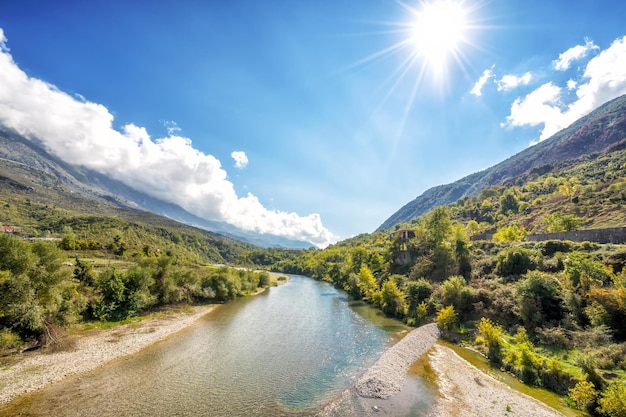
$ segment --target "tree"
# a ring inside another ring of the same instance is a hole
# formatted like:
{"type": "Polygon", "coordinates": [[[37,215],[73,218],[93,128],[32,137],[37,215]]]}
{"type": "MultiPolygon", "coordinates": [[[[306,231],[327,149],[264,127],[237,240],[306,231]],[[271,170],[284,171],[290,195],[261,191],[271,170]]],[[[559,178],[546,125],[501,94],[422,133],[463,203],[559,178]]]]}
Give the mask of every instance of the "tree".
{"type": "Polygon", "coordinates": [[[453,227],[453,235],[454,253],[458,267],[458,273],[467,279],[470,277],[471,271],[470,252],[471,244],[466,230],[460,223],[456,223],[453,227]]]}
{"type": "Polygon", "coordinates": [[[416,281],[412,281],[407,283],[405,287],[406,296],[406,300],[408,304],[409,313],[414,312],[417,306],[421,303],[429,298],[432,293],[432,285],[428,281],[423,278],[421,278],[416,281]]]}
{"type": "Polygon", "coordinates": [[[518,226],[514,224],[514,225],[503,227],[497,230],[492,239],[496,242],[510,242],[519,241],[523,239],[528,233],[523,226],[518,226]]]}
{"type": "MultiPolygon", "coordinates": [[[[0,235],[0,301],[0,317],[5,324],[14,329],[23,337],[53,336],[53,329],[57,326],[74,322],[85,307],[85,298],[76,290],[77,284],[70,280],[71,272],[63,266],[61,251],[53,243],[45,242],[29,243],[8,235],[0,235]]],[[[53,343],[57,340],[44,337],[44,343],[53,343]]]]}
{"type": "Polygon", "coordinates": [[[392,277],[385,281],[381,289],[382,307],[383,311],[388,314],[397,317],[403,317],[406,313],[406,308],[405,295],[398,287],[393,277],[392,277]]]}
{"type": "Polygon", "coordinates": [[[518,246],[514,246],[501,251],[497,256],[496,271],[500,276],[505,277],[516,275],[521,275],[527,273],[529,269],[534,269],[535,266],[532,260],[534,254],[529,250],[518,246]]]}
{"type": "Polygon", "coordinates": [[[371,300],[374,293],[378,290],[378,286],[377,282],[370,269],[366,265],[362,265],[358,274],[359,280],[358,286],[360,290],[362,295],[366,298],[371,300]]]}
{"type": "Polygon", "coordinates": [[[438,246],[442,244],[451,232],[452,228],[452,224],[449,212],[447,208],[442,206],[437,207],[427,216],[425,224],[426,230],[430,241],[433,246],[438,246]]]}
{"type": "Polygon", "coordinates": [[[436,319],[438,326],[443,329],[449,331],[453,329],[456,325],[457,321],[457,315],[453,306],[451,305],[439,310],[437,314],[436,319]]]}
{"type": "Polygon", "coordinates": [[[551,233],[572,231],[578,229],[582,223],[582,219],[574,215],[570,214],[565,214],[565,215],[560,212],[554,212],[544,216],[543,222],[547,227],[547,231],[551,233]]]}
{"type": "Polygon", "coordinates": [[[462,276],[452,276],[442,283],[440,289],[442,305],[453,305],[456,311],[466,314],[470,313],[473,307],[472,304],[474,297],[474,290],[470,287],[462,276]]]}
{"type": "Polygon", "coordinates": [[[518,212],[519,206],[519,202],[517,198],[514,193],[510,190],[506,190],[502,196],[500,200],[500,212],[505,215],[514,214],[518,212]]]}
{"type": "Polygon", "coordinates": [[[483,317],[479,323],[478,330],[484,343],[487,348],[487,356],[490,362],[499,365],[502,360],[502,346],[503,332],[502,327],[483,317]]]}
{"type": "Polygon", "coordinates": [[[548,274],[536,271],[532,271],[525,275],[524,279],[520,280],[516,286],[516,294],[519,305],[519,314],[526,328],[531,332],[536,328],[550,323],[554,324],[563,318],[564,310],[562,296],[562,289],[558,280],[552,276],[548,274]]]}

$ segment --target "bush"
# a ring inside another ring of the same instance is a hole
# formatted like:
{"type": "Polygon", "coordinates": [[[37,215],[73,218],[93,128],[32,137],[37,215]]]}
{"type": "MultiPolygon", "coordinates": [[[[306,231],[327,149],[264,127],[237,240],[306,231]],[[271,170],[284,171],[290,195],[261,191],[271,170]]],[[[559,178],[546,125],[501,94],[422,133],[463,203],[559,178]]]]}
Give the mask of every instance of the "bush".
{"type": "Polygon", "coordinates": [[[452,305],[440,309],[437,314],[436,319],[438,326],[443,329],[448,331],[453,330],[456,325],[457,321],[457,315],[452,305]]]}
{"type": "Polygon", "coordinates": [[[574,386],[574,387],[569,390],[569,396],[573,401],[577,409],[582,410],[586,410],[591,411],[590,409],[595,402],[598,394],[593,383],[589,382],[585,377],[574,386]]]}
{"type": "Polygon", "coordinates": [[[535,252],[521,247],[512,247],[500,252],[497,256],[496,273],[501,276],[505,277],[515,275],[522,275],[528,272],[528,271],[536,268],[536,263],[533,259],[538,255],[535,252]]]}
{"type": "Polygon", "coordinates": [[[610,384],[602,394],[601,398],[598,400],[599,406],[598,410],[603,413],[611,417],[626,417],[626,382],[622,381],[618,381],[610,384]]]}
{"type": "Polygon", "coordinates": [[[0,352],[3,351],[14,349],[22,345],[23,342],[18,334],[13,332],[7,328],[3,328],[0,332],[0,352]]]}
{"type": "Polygon", "coordinates": [[[502,360],[502,344],[503,332],[501,327],[495,324],[490,320],[483,317],[478,326],[478,330],[484,343],[487,348],[487,356],[490,362],[499,365],[502,360]]]}
{"type": "Polygon", "coordinates": [[[452,276],[442,283],[439,290],[441,297],[441,301],[443,305],[453,305],[456,311],[465,314],[469,314],[472,310],[473,306],[472,306],[475,296],[475,292],[466,282],[462,276],[452,276]]]}

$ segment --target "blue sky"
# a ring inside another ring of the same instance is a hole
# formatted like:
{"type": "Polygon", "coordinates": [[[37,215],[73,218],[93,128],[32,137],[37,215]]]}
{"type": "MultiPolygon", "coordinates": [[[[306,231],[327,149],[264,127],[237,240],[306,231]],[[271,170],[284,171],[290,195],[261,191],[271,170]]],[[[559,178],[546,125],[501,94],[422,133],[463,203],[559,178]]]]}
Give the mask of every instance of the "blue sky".
{"type": "Polygon", "coordinates": [[[626,3],[614,1],[406,1],[381,0],[251,1],[112,1],[103,2],[6,0],[0,7],[0,123],[44,141],[51,151],[65,159],[97,169],[150,194],[179,204],[202,217],[226,221],[242,228],[308,240],[321,246],[359,233],[370,232],[404,204],[432,186],[447,183],[490,166],[549,136],[604,102],[626,92],[626,3]]]}

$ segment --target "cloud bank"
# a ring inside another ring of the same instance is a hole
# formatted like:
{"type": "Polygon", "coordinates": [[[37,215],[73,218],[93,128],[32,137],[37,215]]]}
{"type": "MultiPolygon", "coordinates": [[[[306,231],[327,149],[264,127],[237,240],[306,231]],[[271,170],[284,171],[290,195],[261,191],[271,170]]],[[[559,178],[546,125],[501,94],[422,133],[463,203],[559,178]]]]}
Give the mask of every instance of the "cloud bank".
{"type": "MultiPolygon", "coordinates": [[[[608,48],[600,52],[588,61],[583,74],[578,80],[571,79],[567,81],[565,87],[561,87],[553,82],[547,82],[525,96],[517,98],[512,104],[510,114],[501,126],[536,126],[543,125],[539,139],[540,141],[546,139],[606,102],[626,93],[626,36],[615,40],[608,48]],[[575,92],[575,100],[568,99],[568,91],[575,92]]],[[[555,64],[555,69],[562,71],[568,68],[572,61],[581,59],[591,50],[599,48],[590,41],[586,41],[586,45],[579,45],[569,49],[560,55],[555,64]]]]}
{"type": "MultiPolygon", "coordinates": [[[[114,115],[103,105],[68,95],[49,83],[29,76],[15,63],[6,45],[7,39],[0,27],[0,123],[28,137],[37,138],[55,155],[69,163],[85,166],[112,177],[142,192],[165,201],[177,204],[194,214],[207,219],[223,221],[246,230],[277,235],[311,242],[320,246],[326,246],[337,238],[323,226],[319,213],[306,216],[265,208],[256,196],[250,193],[243,197],[237,195],[218,159],[193,148],[191,139],[179,135],[180,131],[175,124],[170,125],[167,137],[152,139],[145,128],[130,124],[126,125],[119,131],[113,128],[114,115]]],[[[234,152],[232,156],[238,166],[244,167],[247,162],[246,154],[234,152]]]]}

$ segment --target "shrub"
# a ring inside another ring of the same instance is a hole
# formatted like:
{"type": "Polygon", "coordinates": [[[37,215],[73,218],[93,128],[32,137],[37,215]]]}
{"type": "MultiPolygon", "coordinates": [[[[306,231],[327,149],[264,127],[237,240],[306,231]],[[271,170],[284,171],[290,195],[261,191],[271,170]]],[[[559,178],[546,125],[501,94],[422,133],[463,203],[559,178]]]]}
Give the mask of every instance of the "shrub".
{"type": "Polygon", "coordinates": [[[436,319],[438,326],[443,329],[448,331],[453,330],[456,325],[457,321],[457,315],[452,305],[440,309],[437,314],[436,319]]]}
{"type": "Polygon", "coordinates": [[[521,275],[526,273],[530,270],[536,268],[536,263],[532,260],[536,255],[533,251],[520,247],[512,247],[500,252],[497,256],[496,273],[504,277],[515,275],[521,275]]]}
{"type": "Polygon", "coordinates": [[[611,417],[626,417],[626,382],[622,381],[617,381],[610,384],[602,394],[601,398],[598,400],[599,406],[598,410],[603,413],[611,417]]]}
{"type": "Polygon", "coordinates": [[[9,350],[14,349],[22,345],[22,341],[18,334],[13,332],[7,328],[3,328],[0,332],[0,352],[4,350],[9,350]]]}
{"type": "Polygon", "coordinates": [[[598,395],[598,394],[593,383],[589,382],[585,376],[582,380],[577,383],[574,387],[569,390],[569,396],[573,401],[577,409],[584,410],[589,410],[594,403],[598,395]]]}
{"type": "Polygon", "coordinates": [[[501,327],[490,320],[483,317],[478,326],[478,330],[484,343],[487,348],[487,356],[490,361],[491,362],[497,365],[501,363],[502,359],[502,342],[503,332],[501,327]]]}

